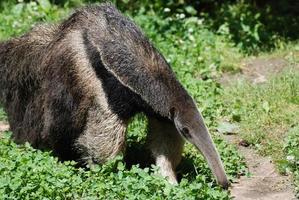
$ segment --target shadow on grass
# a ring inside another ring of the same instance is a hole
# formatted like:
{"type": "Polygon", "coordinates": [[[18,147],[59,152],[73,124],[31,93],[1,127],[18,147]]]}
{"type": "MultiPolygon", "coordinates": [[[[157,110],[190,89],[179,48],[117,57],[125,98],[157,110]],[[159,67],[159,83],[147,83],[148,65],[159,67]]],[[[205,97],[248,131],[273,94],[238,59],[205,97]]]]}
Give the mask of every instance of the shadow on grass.
{"type": "MultiPolygon", "coordinates": [[[[124,160],[127,169],[132,169],[130,168],[134,165],[139,165],[140,168],[147,168],[151,167],[151,165],[155,164],[153,157],[152,158],[150,151],[144,147],[146,146],[139,143],[135,142],[128,145],[124,158],[124,160]]],[[[190,177],[196,177],[196,171],[195,169],[193,160],[185,157],[183,157],[182,160],[176,169],[178,182],[179,181],[188,174],[188,179],[190,179],[190,177]]]]}

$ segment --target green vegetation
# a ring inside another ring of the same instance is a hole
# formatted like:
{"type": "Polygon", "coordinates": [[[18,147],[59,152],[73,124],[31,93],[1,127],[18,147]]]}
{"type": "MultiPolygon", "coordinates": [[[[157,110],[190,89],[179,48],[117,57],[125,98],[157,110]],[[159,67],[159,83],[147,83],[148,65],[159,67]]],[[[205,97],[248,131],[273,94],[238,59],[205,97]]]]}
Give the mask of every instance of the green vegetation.
{"type": "MultiPolygon", "coordinates": [[[[244,82],[225,89],[216,81],[224,72],[237,72],[240,68],[241,59],[249,54],[255,54],[276,48],[285,49],[289,46],[285,41],[298,39],[292,31],[298,25],[295,17],[290,29],[285,28],[283,34],[275,25],[279,26],[288,20],[287,16],[280,16],[272,10],[276,5],[271,5],[266,14],[266,7],[252,4],[246,1],[228,1],[224,3],[208,0],[201,4],[196,1],[147,1],[115,0],[114,3],[137,23],[166,57],[180,80],[197,102],[212,133],[223,160],[227,172],[232,179],[245,171],[244,162],[234,147],[223,141],[216,131],[219,119],[227,118],[241,126],[241,136],[254,146],[263,154],[272,156],[282,168],[293,172],[299,185],[298,154],[298,107],[299,73],[292,68],[299,62],[295,58],[291,58],[289,70],[265,84],[255,85],[244,82]]],[[[164,179],[156,175],[157,167],[142,168],[137,165],[128,167],[121,156],[101,166],[92,166],[88,169],[75,168],[76,162],[60,162],[49,153],[33,149],[28,145],[16,145],[9,138],[12,133],[6,133],[0,141],[0,198],[7,199],[121,199],[230,199],[229,194],[217,186],[205,161],[195,148],[187,143],[183,161],[178,170],[179,174],[183,176],[179,186],[169,185],[164,179]]],[[[41,0],[33,1],[27,0],[9,1],[0,1],[0,41],[21,34],[28,30],[36,23],[57,22],[68,16],[72,9],[92,0],[41,0]]],[[[127,133],[128,148],[143,148],[146,132],[146,118],[142,115],[137,115],[129,127],[127,133]]],[[[0,121],[7,118],[0,107],[0,121]]]]}
{"type": "Polygon", "coordinates": [[[285,166],[286,171],[290,171],[293,172],[294,176],[295,186],[296,186],[295,190],[297,191],[297,196],[299,199],[299,125],[297,125],[289,130],[287,134],[288,134],[288,136],[286,140],[286,143],[284,147],[284,152],[285,152],[287,156],[285,162],[281,163],[286,165],[285,166]]]}
{"type": "MultiPolygon", "coordinates": [[[[88,170],[74,167],[75,162],[68,162],[60,163],[47,152],[43,152],[34,149],[27,144],[18,146],[12,142],[7,135],[0,140],[0,159],[1,163],[0,168],[0,195],[2,199],[39,199],[43,197],[50,199],[150,199],[215,199],[228,199],[228,193],[222,190],[214,185],[208,168],[202,158],[198,156],[194,150],[189,149],[185,157],[192,160],[192,164],[197,174],[188,174],[183,178],[178,186],[172,186],[164,179],[154,174],[157,170],[155,167],[142,169],[135,165],[130,169],[126,169],[121,157],[115,159],[109,163],[99,166],[93,166],[88,170]]],[[[232,174],[237,171],[230,165],[237,166],[239,161],[235,149],[228,147],[224,143],[220,143],[223,156],[227,158],[227,167],[232,174]],[[232,162],[229,158],[233,159],[232,162]]]]}
{"type": "Polygon", "coordinates": [[[17,1],[20,3],[16,3],[12,1],[4,1],[0,3],[0,19],[1,23],[0,30],[0,40],[6,39],[12,36],[20,35],[29,29],[33,26],[38,22],[53,21],[60,19],[62,16],[66,16],[69,10],[60,8],[58,6],[50,4],[48,0],[38,0],[37,2],[33,1],[27,3],[23,3],[23,1],[17,1]]]}
{"type": "Polygon", "coordinates": [[[0,121],[6,120],[6,115],[2,107],[0,107],[0,121]]]}
{"type": "MultiPolygon", "coordinates": [[[[51,199],[105,199],[109,198],[118,199],[162,199],[166,198],[171,199],[228,199],[228,193],[222,190],[214,185],[212,179],[210,172],[204,160],[198,154],[196,150],[188,146],[185,155],[185,160],[181,168],[182,172],[187,172],[178,186],[172,186],[166,180],[154,174],[157,170],[155,167],[142,169],[137,166],[127,169],[122,161],[121,156],[110,162],[100,166],[92,166],[89,170],[74,167],[75,162],[67,162],[61,163],[57,161],[57,158],[52,157],[49,152],[43,152],[34,149],[28,144],[18,146],[9,139],[10,133],[6,133],[4,137],[0,139],[0,159],[1,163],[0,168],[0,196],[4,199],[39,199],[43,197],[51,199]],[[191,170],[183,167],[188,167],[188,159],[191,170]]],[[[217,141],[222,155],[225,159],[226,167],[231,175],[235,175],[236,171],[240,171],[240,159],[236,153],[236,150],[221,141],[217,141]]],[[[133,138],[135,132],[145,127],[136,120],[129,131],[129,141],[133,138]]]]}

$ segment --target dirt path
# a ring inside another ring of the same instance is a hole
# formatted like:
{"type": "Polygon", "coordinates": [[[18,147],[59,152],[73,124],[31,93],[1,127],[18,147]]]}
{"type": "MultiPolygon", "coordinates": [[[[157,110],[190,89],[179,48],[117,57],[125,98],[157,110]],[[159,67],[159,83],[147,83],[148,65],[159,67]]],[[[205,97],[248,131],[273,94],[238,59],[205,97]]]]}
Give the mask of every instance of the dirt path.
{"type": "Polygon", "coordinates": [[[289,177],[281,175],[276,171],[275,167],[270,158],[266,157],[262,157],[255,153],[253,149],[239,145],[241,140],[235,135],[226,135],[225,138],[231,143],[238,145],[238,150],[239,150],[240,154],[244,156],[247,164],[250,175],[250,177],[242,176],[237,182],[232,184],[231,195],[234,199],[239,200],[296,200],[294,193],[292,184],[289,177]]]}
{"type": "MultiPolygon", "coordinates": [[[[228,85],[232,84],[237,80],[246,80],[254,84],[260,84],[266,82],[270,76],[281,73],[285,68],[289,66],[289,62],[283,58],[253,58],[246,60],[242,63],[241,64],[241,69],[240,73],[233,74],[227,73],[222,76],[219,81],[220,83],[224,85],[228,85]]],[[[298,64],[297,66],[293,66],[295,67],[299,69],[299,68],[298,64]]]]}

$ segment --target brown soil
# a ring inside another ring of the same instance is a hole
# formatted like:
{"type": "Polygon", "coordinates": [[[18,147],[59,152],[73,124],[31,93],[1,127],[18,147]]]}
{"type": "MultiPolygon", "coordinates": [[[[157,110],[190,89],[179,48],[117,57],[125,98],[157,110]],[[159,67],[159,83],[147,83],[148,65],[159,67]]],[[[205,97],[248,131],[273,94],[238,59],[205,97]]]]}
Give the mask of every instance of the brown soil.
{"type": "Polygon", "coordinates": [[[241,72],[236,74],[233,74],[227,73],[222,76],[220,80],[220,83],[225,85],[230,84],[236,81],[237,80],[246,80],[252,83],[256,84],[266,82],[269,76],[280,73],[287,65],[288,67],[288,62],[283,58],[256,58],[252,59],[246,60],[241,64],[241,72]]]}
{"type": "Polygon", "coordinates": [[[1,121],[0,122],[0,132],[8,131],[9,130],[9,126],[7,122],[1,121]]]}

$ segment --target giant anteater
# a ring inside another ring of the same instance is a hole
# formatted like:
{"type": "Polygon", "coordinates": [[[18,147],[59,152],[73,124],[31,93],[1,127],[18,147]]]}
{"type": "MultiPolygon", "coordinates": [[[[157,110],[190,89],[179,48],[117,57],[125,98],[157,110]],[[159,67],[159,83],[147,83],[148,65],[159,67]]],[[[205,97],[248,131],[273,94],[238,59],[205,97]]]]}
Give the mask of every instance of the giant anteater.
{"type": "Polygon", "coordinates": [[[33,147],[43,149],[51,149],[55,155],[64,160],[69,159],[76,159],[81,162],[86,163],[93,162],[102,163],[115,156],[125,148],[125,132],[130,118],[139,112],[145,113],[149,120],[149,131],[147,141],[147,146],[160,169],[162,175],[168,178],[170,182],[177,183],[175,169],[181,159],[181,155],[184,142],[183,138],[195,145],[202,152],[219,184],[224,187],[228,187],[228,180],[221,161],[201,115],[191,97],[178,81],[166,60],[133,22],[123,15],[111,4],[103,4],[86,7],[78,10],[66,20],[58,25],[39,25],[23,36],[0,43],[0,99],[7,113],[14,140],[18,143],[29,142],[33,147]]]}

